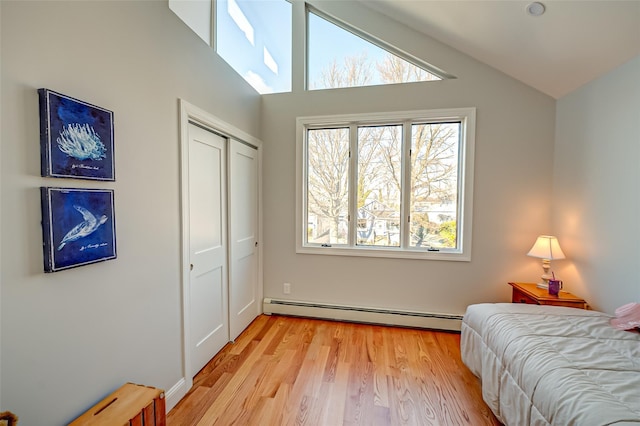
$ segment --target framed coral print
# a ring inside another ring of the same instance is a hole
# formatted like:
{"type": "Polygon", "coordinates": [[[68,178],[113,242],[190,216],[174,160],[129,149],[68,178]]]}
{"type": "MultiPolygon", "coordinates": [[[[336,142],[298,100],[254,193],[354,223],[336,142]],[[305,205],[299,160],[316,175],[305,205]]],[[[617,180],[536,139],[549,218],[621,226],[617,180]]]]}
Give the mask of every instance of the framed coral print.
{"type": "Polygon", "coordinates": [[[115,181],[114,146],[114,131],[113,112],[77,99],[44,88],[39,90],[41,159],[41,174],[45,177],[73,178],[111,181],[115,181]]]}
{"type": "Polygon", "coordinates": [[[44,272],[53,272],[116,258],[116,238],[115,225],[114,190],[41,187],[42,218],[44,257],[44,272]]]}

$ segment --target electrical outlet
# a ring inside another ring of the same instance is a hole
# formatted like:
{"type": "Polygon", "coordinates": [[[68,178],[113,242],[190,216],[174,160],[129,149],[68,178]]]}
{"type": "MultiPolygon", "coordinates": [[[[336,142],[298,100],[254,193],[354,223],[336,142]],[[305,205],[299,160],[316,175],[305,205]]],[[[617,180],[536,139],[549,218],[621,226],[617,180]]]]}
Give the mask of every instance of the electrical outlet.
{"type": "Polygon", "coordinates": [[[290,294],[291,292],[291,284],[285,282],[283,285],[283,293],[286,294],[290,294]]]}

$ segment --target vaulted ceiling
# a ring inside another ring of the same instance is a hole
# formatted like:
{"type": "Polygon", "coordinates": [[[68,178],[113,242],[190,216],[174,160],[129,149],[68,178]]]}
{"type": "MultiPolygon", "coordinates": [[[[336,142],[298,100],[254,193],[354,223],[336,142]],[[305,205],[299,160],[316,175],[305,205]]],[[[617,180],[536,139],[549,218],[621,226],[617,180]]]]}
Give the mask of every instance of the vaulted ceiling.
{"type": "Polygon", "coordinates": [[[527,14],[528,1],[507,0],[499,1],[471,0],[360,0],[366,5],[509,75],[555,98],[559,98],[640,54],[640,0],[541,0],[546,10],[540,17],[527,14]]]}

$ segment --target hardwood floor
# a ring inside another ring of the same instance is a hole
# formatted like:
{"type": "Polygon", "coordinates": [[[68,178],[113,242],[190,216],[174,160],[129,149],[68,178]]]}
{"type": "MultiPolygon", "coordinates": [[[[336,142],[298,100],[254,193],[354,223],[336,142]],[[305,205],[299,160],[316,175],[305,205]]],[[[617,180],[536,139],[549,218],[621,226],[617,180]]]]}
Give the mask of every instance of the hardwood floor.
{"type": "Polygon", "coordinates": [[[168,413],[167,426],[254,425],[475,425],[500,425],[483,401],[479,381],[461,362],[459,346],[460,334],[424,330],[264,315],[257,318],[234,343],[229,344],[195,376],[193,389],[168,413]]]}

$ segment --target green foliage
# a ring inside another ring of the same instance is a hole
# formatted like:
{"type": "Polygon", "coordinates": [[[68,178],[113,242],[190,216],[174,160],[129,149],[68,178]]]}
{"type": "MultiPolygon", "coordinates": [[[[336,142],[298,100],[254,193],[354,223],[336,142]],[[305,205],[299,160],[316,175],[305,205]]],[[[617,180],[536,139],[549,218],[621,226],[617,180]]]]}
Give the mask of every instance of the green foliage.
{"type": "Polygon", "coordinates": [[[438,232],[443,241],[443,245],[446,247],[450,247],[452,248],[456,246],[457,226],[456,221],[448,221],[441,224],[438,232]]]}

